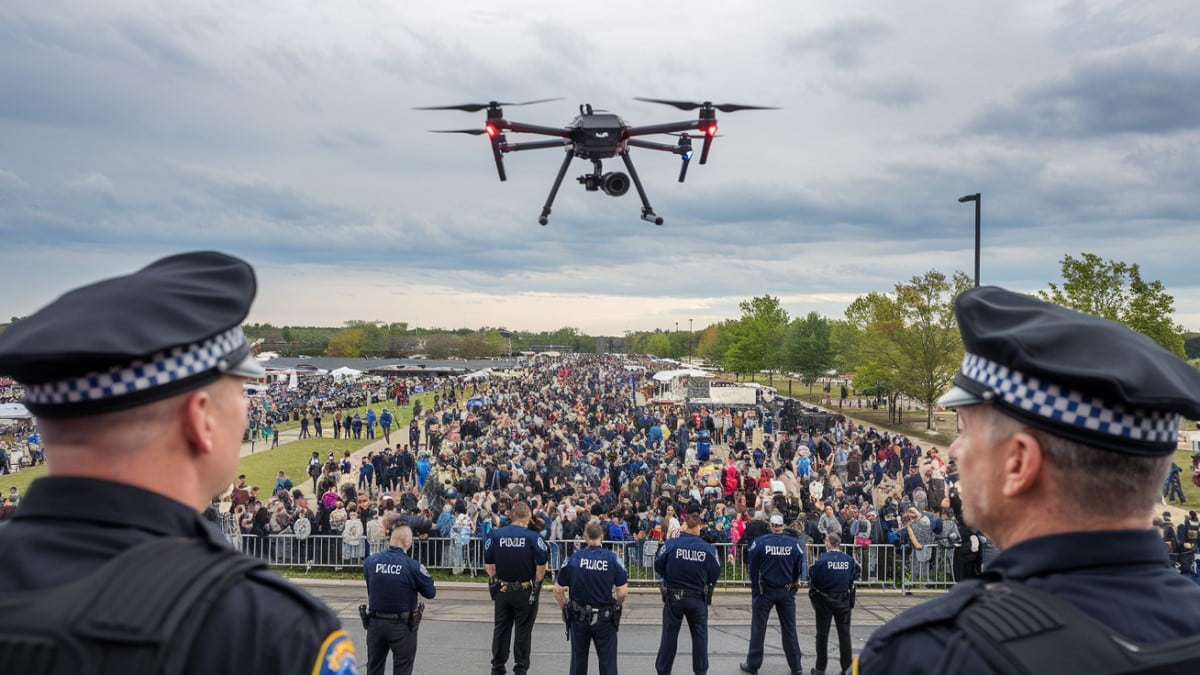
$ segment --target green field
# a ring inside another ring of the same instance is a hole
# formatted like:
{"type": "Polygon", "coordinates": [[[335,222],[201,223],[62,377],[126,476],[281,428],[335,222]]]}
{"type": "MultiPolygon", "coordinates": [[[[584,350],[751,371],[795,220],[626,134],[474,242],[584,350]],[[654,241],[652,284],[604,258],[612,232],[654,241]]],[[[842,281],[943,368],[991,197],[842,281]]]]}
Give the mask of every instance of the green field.
{"type": "MultiPolygon", "coordinates": [[[[383,438],[377,427],[377,438],[373,440],[335,440],[330,437],[314,438],[283,443],[276,449],[269,451],[269,442],[257,444],[258,449],[253,453],[242,458],[238,467],[238,473],[247,475],[247,484],[260,486],[260,497],[265,500],[272,488],[278,471],[283,469],[296,486],[311,480],[306,473],[308,459],[313,451],[318,451],[323,462],[328,452],[332,451],[339,462],[344,451],[352,452],[383,438]]],[[[0,477],[0,489],[5,495],[10,487],[16,486],[23,494],[33,480],[46,475],[46,465],[40,465],[16,473],[0,477]]],[[[393,426],[392,439],[394,443],[407,441],[407,426],[412,418],[412,404],[393,411],[397,419],[393,426]]],[[[433,392],[415,395],[412,400],[420,400],[424,409],[429,409],[433,398],[433,392]]],[[[350,414],[365,412],[367,406],[348,410],[350,414]]],[[[382,409],[383,405],[375,404],[377,414],[382,409]]]]}

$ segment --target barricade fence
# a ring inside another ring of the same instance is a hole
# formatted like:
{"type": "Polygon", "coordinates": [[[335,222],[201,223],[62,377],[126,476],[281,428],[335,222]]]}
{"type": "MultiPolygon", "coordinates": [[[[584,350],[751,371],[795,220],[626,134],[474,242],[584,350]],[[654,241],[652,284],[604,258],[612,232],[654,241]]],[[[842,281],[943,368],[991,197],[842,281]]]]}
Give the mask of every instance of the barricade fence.
{"type": "MultiPolygon", "coordinates": [[[[953,549],[929,545],[920,550],[889,545],[842,546],[863,568],[857,584],[859,588],[901,590],[944,589],[954,585],[953,549]]],[[[265,536],[226,534],[230,543],[247,554],[267,561],[271,566],[338,571],[361,566],[366,556],[387,548],[387,541],[362,539],[356,543],[347,542],[339,535],[313,535],[300,539],[291,534],[276,534],[265,536]]],[[[483,539],[431,538],[415,539],[410,555],[430,569],[472,576],[484,575],[483,539]]],[[[631,585],[656,585],[659,579],[653,567],[660,543],[656,541],[604,542],[604,547],[616,552],[624,564],[631,585]]],[[[749,586],[747,547],[729,543],[716,543],[715,547],[722,566],[721,587],[749,586]]],[[[554,574],[583,542],[550,540],[547,570],[554,574]]],[[[808,568],[825,549],[822,545],[808,544],[802,581],[807,582],[808,568]]]]}

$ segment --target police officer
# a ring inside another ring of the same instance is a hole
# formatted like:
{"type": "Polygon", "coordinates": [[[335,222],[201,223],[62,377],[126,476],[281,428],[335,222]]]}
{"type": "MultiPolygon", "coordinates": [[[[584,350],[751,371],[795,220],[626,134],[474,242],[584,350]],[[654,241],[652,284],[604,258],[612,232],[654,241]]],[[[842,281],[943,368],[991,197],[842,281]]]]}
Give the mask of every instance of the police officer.
{"type": "MultiPolygon", "coordinates": [[[[12,600],[20,590],[50,596],[56,588],[82,579],[130,549],[183,541],[208,554],[219,555],[228,548],[224,537],[198,514],[226,489],[235,473],[248,414],[242,383],[266,374],[253,356],[241,328],[256,291],[255,273],[246,262],[217,252],[195,252],[166,257],[134,273],[74,289],[0,334],[0,372],[24,384],[26,406],[37,416],[48,462],[48,476],[34,481],[11,522],[0,530],[0,595],[12,600]]],[[[263,568],[248,572],[217,596],[190,644],[170,644],[173,651],[187,650],[187,673],[230,673],[354,672],[354,645],[334,614],[320,602],[263,568]],[[263,648],[285,643],[287,650],[263,648]]],[[[143,596],[144,586],[104,607],[104,621],[136,623],[155,598],[143,596]]],[[[110,665],[127,646],[100,645],[97,661],[110,665]]],[[[0,617],[0,642],[16,634],[4,620],[24,621],[23,616],[0,617]]],[[[120,672],[150,672],[133,666],[120,672]]],[[[172,564],[168,574],[185,566],[172,564]]]]}
{"type": "Polygon", "coordinates": [[[510,525],[492,530],[484,542],[484,560],[494,603],[494,629],[492,647],[492,674],[503,675],[506,671],[511,639],[514,655],[514,673],[525,673],[529,670],[532,631],[537,615],[542,583],[546,568],[548,553],[547,545],[536,532],[530,529],[531,511],[525,502],[517,502],[509,512],[510,525]],[[514,623],[516,628],[516,637],[512,637],[514,623]]]}
{"type": "Polygon", "coordinates": [[[777,512],[769,518],[770,533],[756,538],[748,550],[753,612],[749,649],[746,661],[740,664],[741,671],[756,674],[763,661],[766,625],[773,608],[780,621],[783,647],[790,671],[795,675],[801,673],[801,655],[796,628],[795,607],[795,595],[800,583],[804,561],[803,548],[798,540],[783,533],[784,517],[777,512]]]}
{"type": "Polygon", "coordinates": [[[826,552],[819,556],[810,569],[810,580],[809,597],[815,613],[816,623],[816,665],[810,675],[824,675],[827,662],[828,640],[831,619],[835,622],[839,641],[840,673],[846,672],[852,666],[852,649],[850,631],[851,612],[854,605],[854,581],[861,572],[861,567],[853,558],[840,550],[840,536],[836,533],[828,533],[825,540],[826,552]]]}
{"type": "Polygon", "coordinates": [[[958,411],[958,436],[949,450],[958,467],[963,518],[994,541],[1001,552],[985,567],[982,578],[959,582],[949,593],[907,611],[875,631],[859,656],[859,673],[1000,672],[1015,666],[1027,672],[1132,672],[1163,666],[1158,672],[1179,672],[1179,666],[1155,665],[1142,660],[1165,655],[1148,647],[1200,636],[1200,612],[1178,612],[1178,607],[1200,607],[1200,589],[1175,572],[1151,523],[1176,445],[1181,415],[1200,419],[1200,371],[1146,338],[1118,324],[995,287],[977,287],[958,295],[956,311],[965,350],[962,368],[940,404],[958,411]],[[1096,553],[1103,552],[1103,565],[1096,565],[1096,553]],[[999,636],[994,629],[1003,626],[1011,628],[999,636]]]}
{"type": "Polygon", "coordinates": [[[685,522],[678,537],[668,540],[657,556],[654,565],[656,573],[660,576],[664,601],[662,634],[655,669],[660,675],[670,673],[676,655],[678,635],[683,619],[687,618],[692,644],[692,670],[698,675],[706,674],[708,667],[707,642],[707,620],[712,591],[720,577],[720,564],[714,546],[700,538],[703,508],[693,500],[684,507],[685,522]]]}
{"type": "Polygon", "coordinates": [[[364,574],[368,593],[367,624],[367,675],[380,675],[384,673],[389,650],[393,658],[393,675],[408,675],[412,673],[417,649],[418,628],[423,612],[423,604],[419,604],[418,595],[430,599],[435,597],[436,591],[433,580],[424,566],[409,556],[407,552],[412,544],[412,531],[399,514],[391,513],[386,518],[384,527],[389,536],[389,547],[366,558],[364,562],[364,574]]]}
{"type": "Polygon", "coordinates": [[[584,527],[584,536],[588,547],[575,551],[555,578],[554,597],[568,623],[567,631],[571,642],[571,675],[585,675],[588,671],[588,654],[590,642],[594,641],[601,675],[617,675],[617,630],[619,626],[620,610],[628,592],[627,574],[617,554],[602,547],[605,529],[598,519],[593,519],[584,527]]]}

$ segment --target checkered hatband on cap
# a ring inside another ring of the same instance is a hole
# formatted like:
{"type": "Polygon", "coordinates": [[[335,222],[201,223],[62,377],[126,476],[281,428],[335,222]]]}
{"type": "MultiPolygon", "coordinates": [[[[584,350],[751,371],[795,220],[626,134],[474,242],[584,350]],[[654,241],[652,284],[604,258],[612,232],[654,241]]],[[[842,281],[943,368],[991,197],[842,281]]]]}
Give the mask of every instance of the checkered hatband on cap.
{"type": "Polygon", "coordinates": [[[56,405],[100,401],[142,392],[198,375],[223,366],[230,356],[245,350],[247,342],[240,325],[198,343],[172,348],[126,366],[119,366],[102,373],[93,373],[79,378],[25,386],[26,402],[39,405],[56,405]]]}
{"type": "Polygon", "coordinates": [[[1147,443],[1175,444],[1181,421],[1179,413],[1131,409],[1111,404],[1080,392],[1071,390],[1012,369],[978,355],[967,353],[964,357],[961,373],[966,377],[987,387],[1004,403],[1041,418],[1090,432],[1147,443]]]}

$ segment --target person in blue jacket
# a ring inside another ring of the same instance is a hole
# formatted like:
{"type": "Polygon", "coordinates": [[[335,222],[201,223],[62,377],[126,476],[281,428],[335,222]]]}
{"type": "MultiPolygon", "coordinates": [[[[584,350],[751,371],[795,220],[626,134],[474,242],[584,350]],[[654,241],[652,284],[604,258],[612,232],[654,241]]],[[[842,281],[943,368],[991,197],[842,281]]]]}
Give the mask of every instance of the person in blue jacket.
{"type": "Polygon", "coordinates": [[[602,547],[605,528],[598,519],[593,519],[583,528],[587,547],[575,552],[555,577],[554,597],[568,623],[568,632],[571,643],[571,675],[585,675],[588,671],[588,654],[590,645],[594,640],[600,675],[617,675],[617,629],[619,625],[620,609],[628,593],[628,577],[619,557],[613,552],[602,547]]]}
{"type": "Polygon", "coordinates": [[[363,564],[368,596],[367,650],[368,654],[367,675],[383,675],[389,651],[393,659],[393,675],[410,675],[413,669],[417,647],[417,635],[423,609],[417,595],[431,600],[436,594],[435,585],[425,566],[413,559],[406,552],[412,545],[412,529],[401,521],[401,516],[393,513],[385,521],[385,530],[389,537],[389,547],[385,550],[367,557],[363,564]]]}
{"type": "Polygon", "coordinates": [[[700,537],[703,508],[693,500],[684,507],[685,522],[678,537],[668,540],[655,559],[654,567],[661,580],[661,589],[664,601],[662,634],[654,668],[660,675],[671,673],[677,650],[678,635],[683,619],[687,619],[692,645],[692,671],[698,675],[707,673],[709,663],[707,651],[707,626],[708,608],[712,591],[720,577],[721,567],[715,548],[700,537]]]}
{"type": "Polygon", "coordinates": [[[861,572],[861,567],[851,556],[840,550],[840,536],[836,533],[828,533],[825,540],[826,551],[815,561],[810,570],[810,582],[809,595],[816,619],[816,662],[813,675],[825,675],[828,655],[828,639],[831,620],[835,623],[838,636],[840,673],[846,672],[852,665],[852,648],[850,630],[851,614],[854,604],[854,582],[861,572]]]}
{"type": "Polygon", "coordinates": [[[770,533],[755,538],[748,548],[753,614],[747,660],[740,664],[741,671],[756,674],[763,663],[766,625],[773,608],[779,618],[783,647],[790,672],[796,675],[801,673],[801,655],[796,627],[795,608],[795,596],[800,584],[804,562],[803,548],[798,539],[784,534],[784,517],[777,512],[770,517],[770,533]]]}
{"type": "Polygon", "coordinates": [[[1145,336],[1116,323],[996,287],[976,287],[959,294],[954,304],[965,353],[951,389],[938,403],[956,411],[958,433],[949,454],[957,464],[963,521],[993,540],[1000,552],[984,566],[981,577],[958,582],[950,592],[906,611],[874,632],[858,657],[858,673],[1012,672],[1196,672],[1196,666],[1169,660],[1189,650],[1155,648],[1190,639],[1193,658],[1200,644],[1200,612],[1180,612],[1181,607],[1200,607],[1200,590],[1173,569],[1152,519],[1162,497],[1161,486],[1175,452],[1182,417],[1200,420],[1200,371],[1145,336]]]}

